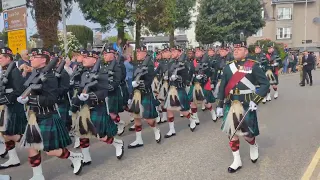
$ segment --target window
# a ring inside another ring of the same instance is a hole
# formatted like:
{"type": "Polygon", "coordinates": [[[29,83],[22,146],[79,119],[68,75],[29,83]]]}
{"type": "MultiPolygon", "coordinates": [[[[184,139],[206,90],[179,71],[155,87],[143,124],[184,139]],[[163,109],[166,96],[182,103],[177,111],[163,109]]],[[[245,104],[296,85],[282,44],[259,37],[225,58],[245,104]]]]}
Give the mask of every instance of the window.
{"type": "Polygon", "coordinates": [[[256,37],[262,37],[263,35],[263,31],[264,30],[260,29],[256,32],[257,33],[252,36],[256,37]]]}
{"type": "Polygon", "coordinates": [[[277,31],[277,35],[276,39],[291,39],[292,34],[291,33],[291,27],[284,27],[282,28],[278,28],[277,31]]]}
{"type": "Polygon", "coordinates": [[[292,13],[291,8],[278,8],[277,14],[278,20],[291,20],[292,18],[292,13]]]}
{"type": "Polygon", "coordinates": [[[261,16],[263,20],[265,17],[265,12],[263,8],[262,7],[261,16]]]}

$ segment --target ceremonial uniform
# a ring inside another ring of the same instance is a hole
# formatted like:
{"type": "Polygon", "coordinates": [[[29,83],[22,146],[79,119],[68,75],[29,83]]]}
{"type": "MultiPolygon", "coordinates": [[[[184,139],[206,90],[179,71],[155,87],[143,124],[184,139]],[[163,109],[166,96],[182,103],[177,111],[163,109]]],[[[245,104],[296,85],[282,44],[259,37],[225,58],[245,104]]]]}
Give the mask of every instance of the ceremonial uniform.
{"type": "Polygon", "coordinates": [[[156,142],[159,143],[161,142],[161,136],[160,129],[157,128],[155,118],[159,117],[156,108],[159,104],[154,95],[152,91],[151,85],[153,80],[155,76],[154,68],[153,64],[151,60],[151,56],[147,56],[146,47],[142,46],[137,49],[137,54],[138,60],[135,62],[133,62],[134,68],[134,73],[132,85],[134,89],[133,96],[131,103],[129,106],[129,110],[133,115],[135,122],[136,140],[129,145],[128,148],[134,148],[143,146],[143,142],[141,133],[142,129],[141,123],[141,119],[145,119],[151,128],[153,129],[156,142]]]}
{"type": "MultiPolygon", "coordinates": [[[[278,73],[279,69],[279,64],[281,63],[281,59],[274,51],[274,49],[273,44],[269,44],[268,47],[268,52],[266,55],[266,62],[264,63],[262,63],[263,68],[265,69],[266,75],[274,91],[274,99],[277,99],[278,97],[278,90],[277,86],[279,83],[278,73]]],[[[267,101],[271,101],[270,89],[268,95],[267,93],[266,99],[267,101]]]]}
{"type": "MultiPolygon", "coordinates": [[[[165,138],[169,138],[175,135],[176,135],[175,129],[174,126],[174,116],[173,112],[175,111],[179,111],[184,114],[183,115],[189,119],[190,123],[189,127],[192,132],[195,130],[196,126],[196,121],[190,112],[190,103],[189,105],[190,99],[189,101],[185,88],[186,90],[186,84],[191,84],[188,80],[189,75],[187,66],[185,64],[185,56],[187,56],[183,53],[179,56],[177,60],[176,58],[169,66],[169,74],[168,72],[170,79],[169,86],[169,90],[167,96],[165,100],[164,107],[167,109],[168,113],[169,128],[169,132],[165,135],[165,138]],[[169,113],[170,110],[170,115],[169,113]]],[[[178,52],[173,50],[173,56],[175,56],[180,55],[178,54],[174,54],[178,52]]]]}
{"type": "Polygon", "coordinates": [[[219,117],[223,112],[224,116],[222,127],[222,129],[230,138],[230,147],[233,152],[234,160],[232,164],[227,170],[232,173],[240,169],[242,165],[239,150],[239,141],[238,136],[243,136],[250,144],[250,155],[252,162],[256,162],[258,158],[258,147],[255,141],[255,137],[259,135],[259,131],[256,112],[257,106],[267,94],[269,86],[269,82],[261,69],[256,61],[250,59],[244,58],[246,50],[245,42],[234,42],[235,50],[235,55],[238,59],[231,62],[224,68],[217,100],[218,104],[217,113],[219,117]],[[256,93],[254,82],[257,81],[260,85],[260,89],[256,93]],[[224,108],[224,113],[222,107],[226,98],[226,102],[224,108]]]}
{"type": "Polygon", "coordinates": [[[24,79],[15,64],[13,60],[12,53],[11,49],[5,47],[0,49],[0,56],[2,56],[8,60],[7,62],[3,62],[3,59],[0,63],[2,70],[0,78],[0,85],[1,89],[0,94],[0,109],[1,113],[0,130],[5,137],[5,152],[2,152],[1,156],[4,157],[8,151],[9,156],[9,160],[4,163],[0,165],[0,169],[3,169],[20,165],[20,161],[17,155],[15,144],[21,139],[12,140],[12,136],[18,135],[22,136],[23,132],[24,133],[27,122],[25,114],[23,105],[17,102],[16,99],[23,91],[23,87],[24,79]]]}
{"type": "MultiPolygon", "coordinates": [[[[21,142],[22,146],[33,149],[31,155],[42,150],[47,152],[50,155],[56,156],[62,159],[70,159],[74,167],[74,174],[79,174],[81,170],[83,157],[81,153],[74,153],[65,148],[72,143],[65,125],[59,116],[55,105],[58,101],[58,81],[52,70],[55,67],[58,60],[56,59],[49,62],[50,54],[46,49],[36,48],[31,50],[34,57],[31,63],[36,70],[33,71],[28,80],[24,84],[27,88],[22,95],[17,98],[17,101],[22,104],[26,104],[28,108],[28,124],[21,142]],[[48,65],[42,65],[48,61],[48,65]]],[[[29,161],[33,169],[33,179],[37,180],[40,179],[45,179],[42,173],[41,160],[41,156],[39,152],[37,155],[29,157],[29,161]]]]}

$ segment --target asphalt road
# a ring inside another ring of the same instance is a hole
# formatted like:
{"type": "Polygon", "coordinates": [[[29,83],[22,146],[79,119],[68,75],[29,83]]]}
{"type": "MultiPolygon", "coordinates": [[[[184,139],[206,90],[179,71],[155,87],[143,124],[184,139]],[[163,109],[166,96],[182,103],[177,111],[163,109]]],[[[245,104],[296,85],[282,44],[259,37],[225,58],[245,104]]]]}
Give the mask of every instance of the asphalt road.
{"type": "MultiPolygon", "coordinates": [[[[93,143],[91,147],[92,164],[83,168],[82,172],[79,176],[73,175],[69,160],[63,160],[44,156],[43,164],[43,170],[46,180],[129,180],[135,180],[228,180],[234,179],[241,180],[298,180],[303,176],[320,144],[320,120],[319,116],[320,96],[320,71],[314,71],[314,86],[299,87],[298,83],[299,79],[299,74],[280,76],[279,98],[259,107],[259,119],[261,135],[257,138],[260,148],[260,158],[256,164],[251,163],[249,155],[249,146],[245,141],[241,141],[240,151],[243,164],[243,168],[235,174],[227,174],[227,167],[231,164],[233,159],[228,143],[228,138],[220,131],[221,121],[215,123],[211,120],[209,112],[199,112],[201,123],[193,133],[189,129],[187,120],[179,118],[177,113],[176,124],[177,136],[163,140],[160,145],[155,142],[152,130],[145,125],[143,131],[144,147],[136,149],[125,149],[125,156],[119,161],[115,156],[115,150],[113,146],[98,142],[93,143]]],[[[32,177],[32,171],[27,161],[27,153],[19,149],[19,155],[22,163],[20,167],[2,170],[1,174],[8,174],[12,176],[12,180],[26,180],[32,177]]],[[[135,138],[134,132],[126,132],[122,137],[127,147],[135,138]]],[[[317,163],[311,179],[316,179],[320,177],[320,165],[317,163]]],[[[168,130],[168,124],[163,124],[160,126],[163,136],[168,130]]],[[[6,162],[3,158],[0,162],[6,162]]]]}

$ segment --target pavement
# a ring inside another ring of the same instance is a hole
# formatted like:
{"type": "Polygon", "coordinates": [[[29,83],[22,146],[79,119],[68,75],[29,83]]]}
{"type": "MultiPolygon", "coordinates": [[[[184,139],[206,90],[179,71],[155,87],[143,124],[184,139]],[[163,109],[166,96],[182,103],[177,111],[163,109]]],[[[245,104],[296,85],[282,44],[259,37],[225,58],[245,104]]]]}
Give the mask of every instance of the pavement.
{"type": "MultiPolygon", "coordinates": [[[[220,131],[221,121],[214,123],[211,119],[208,111],[198,113],[201,123],[193,133],[188,129],[188,121],[176,115],[176,125],[177,135],[169,139],[163,139],[160,145],[155,142],[152,130],[144,123],[143,135],[144,147],[136,149],[125,149],[125,154],[121,160],[117,160],[114,147],[100,142],[94,141],[91,146],[92,164],[83,168],[82,173],[77,176],[72,173],[69,160],[63,160],[53,157],[47,157],[43,152],[43,170],[46,180],[145,180],[252,180],[313,180],[320,179],[320,151],[319,147],[320,143],[320,120],[319,116],[320,94],[320,71],[314,71],[314,86],[299,87],[299,74],[284,75],[280,77],[279,98],[259,107],[258,114],[261,135],[256,138],[260,148],[260,158],[256,164],[251,163],[249,155],[249,146],[245,141],[241,140],[240,150],[243,166],[241,170],[234,174],[228,174],[227,169],[233,160],[231,151],[228,145],[228,138],[220,131]]],[[[27,153],[23,150],[18,151],[22,166],[1,170],[1,174],[8,174],[12,176],[12,180],[26,180],[32,177],[32,171],[27,161],[27,153]]],[[[127,146],[135,139],[135,133],[126,131],[121,137],[127,146]]],[[[160,125],[163,136],[168,130],[168,123],[160,125]]],[[[122,115],[122,118],[128,120],[128,115],[122,115]]],[[[0,163],[6,160],[0,159],[0,163]]]]}

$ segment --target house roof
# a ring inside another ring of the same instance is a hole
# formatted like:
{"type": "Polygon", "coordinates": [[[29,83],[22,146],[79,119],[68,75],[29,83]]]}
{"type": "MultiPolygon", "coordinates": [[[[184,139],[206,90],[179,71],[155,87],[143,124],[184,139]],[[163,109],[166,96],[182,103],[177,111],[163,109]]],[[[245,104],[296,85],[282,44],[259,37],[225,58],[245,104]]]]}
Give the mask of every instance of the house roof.
{"type": "MultiPolygon", "coordinates": [[[[278,4],[293,3],[304,3],[307,1],[305,0],[272,0],[272,4],[278,4]]],[[[308,0],[307,2],[309,3],[317,1],[315,0],[308,0]]]]}
{"type": "MultiPolygon", "coordinates": [[[[320,47],[316,47],[312,46],[314,47],[306,47],[307,51],[312,52],[320,52],[320,47]]],[[[304,47],[296,47],[298,48],[294,48],[292,49],[296,49],[300,51],[301,52],[305,51],[304,50],[304,47]]]]}
{"type": "MultiPolygon", "coordinates": [[[[144,43],[165,43],[169,42],[169,36],[156,36],[154,37],[141,37],[141,41],[144,43]]],[[[186,35],[178,35],[176,36],[175,37],[175,41],[178,42],[188,42],[188,39],[186,35]]]]}

